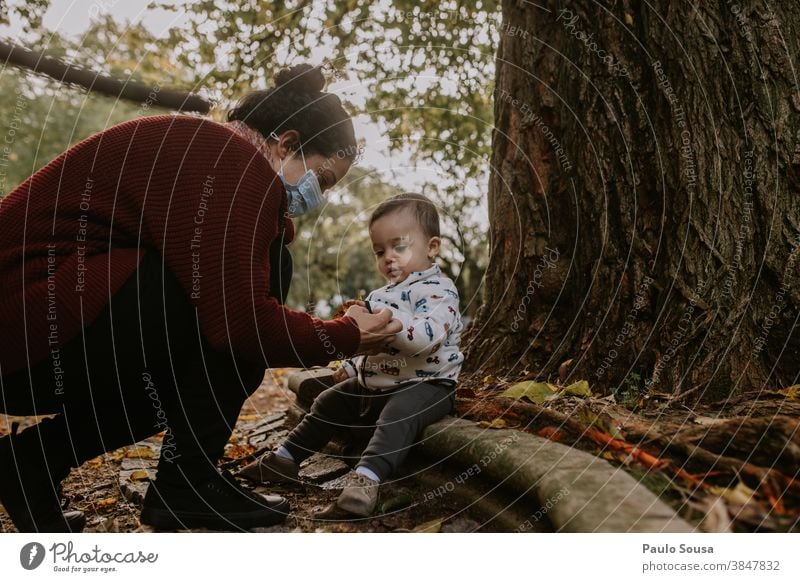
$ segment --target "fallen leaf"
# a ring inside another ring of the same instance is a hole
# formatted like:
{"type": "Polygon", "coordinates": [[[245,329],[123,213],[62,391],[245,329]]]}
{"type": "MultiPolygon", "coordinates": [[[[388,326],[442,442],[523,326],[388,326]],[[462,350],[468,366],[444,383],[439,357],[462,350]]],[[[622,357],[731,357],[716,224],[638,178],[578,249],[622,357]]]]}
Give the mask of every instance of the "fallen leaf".
{"type": "Polygon", "coordinates": [[[156,457],[156,453],[151,449],[147,447],[137,447],[128,450],[123,454],[127,458],[152,459],[156,457]]]}
{"type": "Polygon", "coordinates": [[[473,390],[466,388],[458,388],[456,391],[457,398],[466,399],[470,399],[475,397],[475,393],[473,390]]]}
{"type": "Polygon", "coordinates": [[[777,391],[779,393],[785,396],[791,400],[797,400],[800,395],[800,384],[796,384],[777,391]]]}
{"type": "Polygon", "coordinates": [[[417,526],[411,532],[418,533],[437,533],[440,531],[442,524],[442,519],[436,519],[424,523],[417,526]]]}
{"type": "Polygon", "coordinates": [[[103,463],[103,459],[102,456],[100,456],[89,460],[86,464],[90,467],[95,468],[101,467],[103,463]]]}
{"type": "Polygon", "coordinates": [[[579,418],[586,424],[592,426],[601,430],[614,438],[624,439],[624,435],[619,425],[611,416],[604,412],[598,414],[585,406],[578,411],[579,418]]]}
{"type": "Polygon", "coordinates": [[[485,421],[481,421],[477,424],[484,428],[496,429],[500,429],[507,428],[507,424],[505,420],[501,418],[494,418],[491,422],[485,421]]]}
{"type": "Polygon", "coordinates": [[[493,376],[489,375],[488,375],[484,377],[482,381],[485,384],[489,384],[495,381],[495,379],[493,376]]]}
{"type": "Polygon", "coordinates": [[[248,444],[244,445],[234,444],[230,444],[225,446],[225,456],[231,459],[238,459],[246,456],[252,454],[256,450],[255,446],[248,444]]]}
{"type": "Polygon", "coordinates": [[[238,420],[247,422],[248,421],[253,421],[261,419],[261,415],[255,414],[243,414],[241,415],[240,415],[238,420]]]}
{"type": "Polygon", "coordinates": [[[739,481],[735,487],[731,488],[726,488],[713,486],[709,486],[709,491],[714,494],[722,497],[727,501],[741,505],[745,505],[754,501],[753,496],[755,495],[755,491],[747,486],[743,482],[739,481]]]}
{"type": "Polygon", "coordinates": [[[134,481],[148,480],[150,478],[148,472],[143,470],[134,470],[130,475],[130,479],[134,481]]]}
{"type": "Polygon", "coordinates": [[[514,384],[499,395],[501,396],[515,398],[527,398],[537,404],[541,404],[547,400],[556,396],[549,384],[530,381],[525,381],[514,384]]]}
{"type": "Polygon", "coordinates": [[[593,395],[590,389],[588,381],[584,380],[580,380],[570,385],[563,389],[563,393],[576,396],[582,396],[589,397],[593,396],[593,395]]]}
{"type": "Polygon", "coordinates": [[[93,504],[96,509],[103,509],[108,508],[116,504],[119,498],[113,497],[109,497],[96,502],[93,504]]]}
{"type": "Polygon", "coordinates": [[[117,462],[121,461],[125,455],[126,451],[125,449],[118,449],[114,451],[107,454],[106,456],[109,460],[117,462]]]}

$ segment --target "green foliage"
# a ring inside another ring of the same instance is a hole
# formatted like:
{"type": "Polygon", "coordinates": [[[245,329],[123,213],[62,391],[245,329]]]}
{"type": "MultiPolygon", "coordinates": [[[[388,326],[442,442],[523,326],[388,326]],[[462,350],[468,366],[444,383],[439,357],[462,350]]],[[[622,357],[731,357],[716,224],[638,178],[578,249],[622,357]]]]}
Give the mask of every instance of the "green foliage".
{"type": "Polygon", "coordinates": [[[32,29],[38,29],[41,25],[42,19],[50,4],[50,0],[29,0],[13,2],[7,2],[4,0],[0,2],[0,25],[6,25],[10,23],[13,17],[20,22],[26,32],[32,29]]]}
{"type": "Polygon", "coordinates": [[[537,404],[542,404],[557,397],[556,387],[546,383],[530,381],[523,381],[513,385],[500,394],[499,396],[518,399],[526,398],[537,404]]]}
{"type": "MultiPolygon", "coordinates": [[[[444,248],[441,266],[456,282],[462,297],[462,307],[472,314],[481,303],[478,296],[487,259],[484,201],[492,122],[492,80],[499,8],[494,0],[407,1],[391,2],[336,0],[313,2],[298,0],[202,0],[176,5],[155,1],[150,7],[181,13],[180,24],[158,39],[142,25],[120,22],[98,10],[81,41],[66,39],[39,26],[50,1],[13,2],[1,18],[21,20],[26,45],[103,73],[135,79],[149,84],[200,92],[219,105],[210,115],[220,121],[230,103],[252,89],[265,88],[278,68],[299,62],[328,60],[342,72],[339,92],[354,113],[365,113],[378,123],[392,151],[410,151],[415,160],[436,168],[437,176],[421,187],[442,209],[444,248]]],[[[326,300],[338,294],[349,298],[382,284],[376,272],[365,227],[369,206],[399,190],[365,171],[350,173],[346,185],[338,189],[345,205],[328,204],[323,212],[297,221],[298,235],[293,251],[298,272],[290,299],[296,306],[326,300]]],[[[21,85],[26,96],[24,129],[14,145],[14,166],[4,183],[6,191],[72,143],[111,124],[155,111],[69,89],[50,81],[24,76],[6,67],[0,77],[0,85],[9,96],[21,85]]],[[[4,120],[14,115],[14,104],[7,99],[0,108],[4,120]]]]}
{"type": "Polygon", "coordinates": [[[66,88],[55,81],[23,73],[16,69],[8,67],[0,77],[0,92],[7,97],[0,102],[0,129],[3,133],[4,147],[8,149],[2,159],[8,159],[8,165],[0,165],[0,198],[71,145],[108,126],[139,116],[154,113],[129,103],[91,94],[87,95],[66,88]]]}
{"type": "MultiPolygon", "coordinates": [[[[455,279],[468,313],[473,314],[481,302],[479,295],[487,261],[486,218],[483,210],[493,116],[491,95],[499,8],[494,0],[372,2],[355,0],[318,2],[252,0],[248,2],[194,2],[186,6],[188,21],[184,29],[172,30],[169,46],[183,67],[196,71],[195,86],[204,88],[213,100],[225,104],[253,88],[265,88],[278,68],[306,60],[331,62],[342,74],[343,85],[359,88],[350,94],[350,109],[356,113],[365,113],[379,124],[392,151],[410,151],[414,160],[427,163],[437,169],[437,177],[421,189],[447,211],[442,228],[452,254],[443,256],[443,268],[455,279]]],[[[347,101],[348,88],[341,91],[347,101]]]]}

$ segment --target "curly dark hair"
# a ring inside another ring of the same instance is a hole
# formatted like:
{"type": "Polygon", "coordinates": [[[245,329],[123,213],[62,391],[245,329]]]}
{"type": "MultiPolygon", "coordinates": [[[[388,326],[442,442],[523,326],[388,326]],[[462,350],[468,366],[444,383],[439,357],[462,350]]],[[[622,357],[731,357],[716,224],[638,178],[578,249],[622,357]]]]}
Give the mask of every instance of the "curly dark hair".
{"type": "Polygon", "coordinates": [[[273,79],[274,86],[267,90],[254,91],[247,94],[229,111],[227,117],[229,121],[240,120],[269,139],[272,132],[279,134],[293,129],[299,133],[300,145],[306,154],[321,154],[327,157],[334,156],[355,160],[360,153],[356,140],[351,116],[344,108],[337,95],[323,91],[326,81],[322,65],[299,64],[279,71],[273,79]]]}
{"type": "Polygon", "coordinates": [[[412,209],[415,213],[416,218],[426,236],[431,237],[440,237],[440,223],[437,209],[433,202],[427,197],[421,194],[415,193],[401,193],[390,198],[384,201],[377,206],[370,217],[369,223],[369,227],[380,218],[389,214],[408,208],[412,209]]]}

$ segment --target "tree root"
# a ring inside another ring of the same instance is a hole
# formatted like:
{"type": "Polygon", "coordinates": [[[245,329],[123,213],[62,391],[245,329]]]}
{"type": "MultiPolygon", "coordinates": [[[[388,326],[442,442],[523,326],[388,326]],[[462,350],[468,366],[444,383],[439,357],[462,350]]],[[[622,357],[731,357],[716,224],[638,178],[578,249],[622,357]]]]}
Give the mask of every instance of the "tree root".
{"type": "Polygon", "coordinates": [[[583,444],[614,454],[624,463],[635,461],[652,471],[660,471],[691,485],[692,495],[704,494],[718,496],[722,488],[731,487],[739,481],[755,491],[753,498],[763,504],[763,514],[798,517],[800,510],[800,483],[797,476],[800,460],[800,438],[797,421],[790,417],[713,419],[711,425],[700,425],[684,421],[679,424],[669,419],[651,421],[608,403],[586,399],[569,414],[537,404],[487,394],[482,397],[457,401],[459,415],[472,419],[492,421],[499,418],[517,423],[519,427],[543,437],[573,445],[583,444]],[[688,471],[688,466],[700,468],[701,472],[694,474],[688,471]]]}

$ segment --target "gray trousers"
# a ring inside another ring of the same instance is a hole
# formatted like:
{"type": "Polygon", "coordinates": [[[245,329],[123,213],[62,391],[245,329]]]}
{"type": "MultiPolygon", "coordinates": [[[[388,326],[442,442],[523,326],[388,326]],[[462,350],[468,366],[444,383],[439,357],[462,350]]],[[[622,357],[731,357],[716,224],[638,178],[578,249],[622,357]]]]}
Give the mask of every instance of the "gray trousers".
{"type": "Polygon", "coordinates": [[[367,427],[375,429],[358,464],[372,470],[383,481],[393,473],[406,457],[410,448],[424,428],[453,411],[455,396],[455,387],[424,381],[387,392],[375,392],[361,387],[356,378],[350,378],[321,393],[315,400],[309,412],[288,436],[284,445],[298,463],[321,449],[338,433],[354,427],[367,427]]]}

